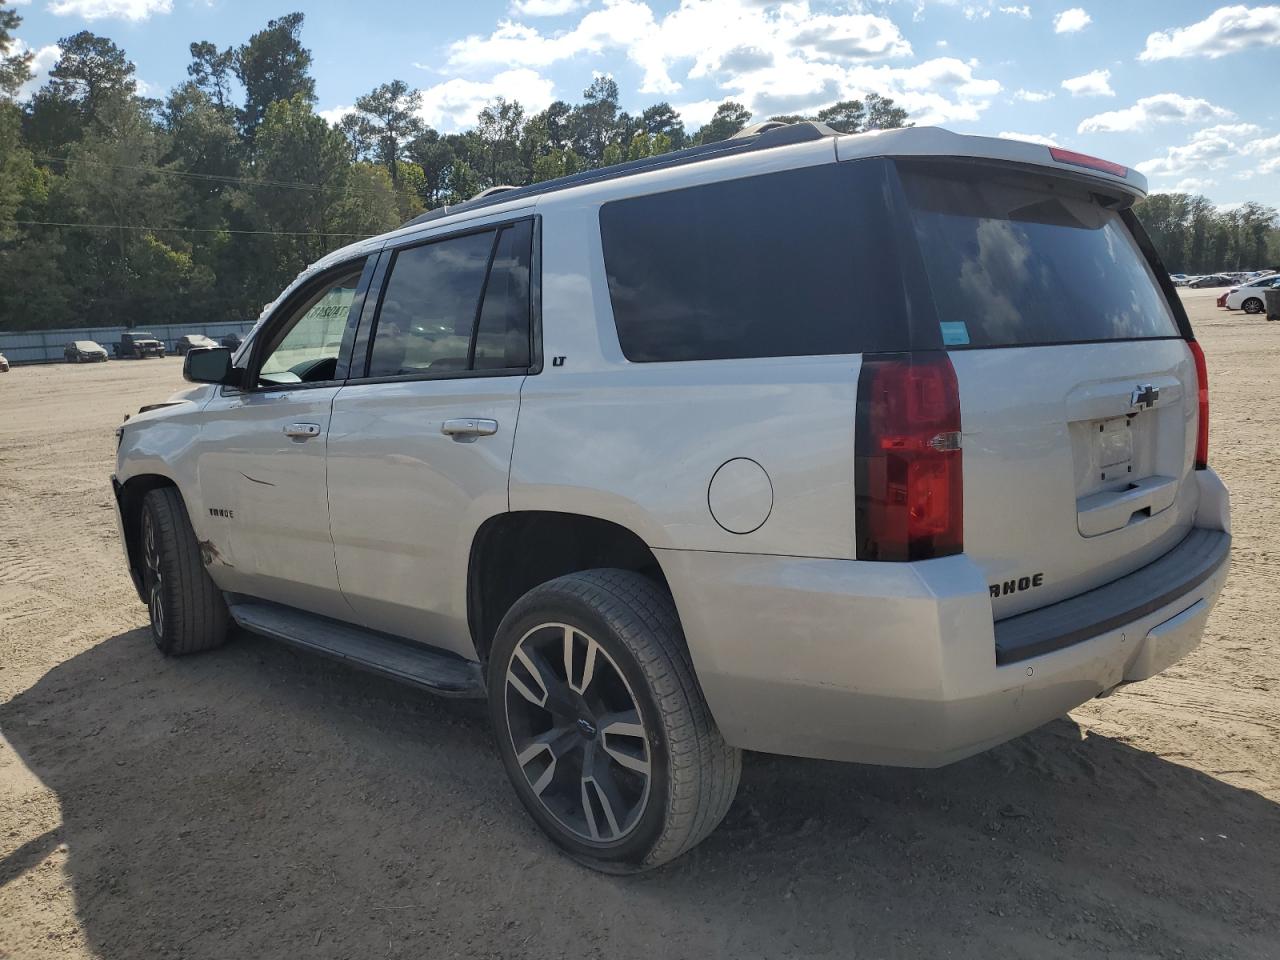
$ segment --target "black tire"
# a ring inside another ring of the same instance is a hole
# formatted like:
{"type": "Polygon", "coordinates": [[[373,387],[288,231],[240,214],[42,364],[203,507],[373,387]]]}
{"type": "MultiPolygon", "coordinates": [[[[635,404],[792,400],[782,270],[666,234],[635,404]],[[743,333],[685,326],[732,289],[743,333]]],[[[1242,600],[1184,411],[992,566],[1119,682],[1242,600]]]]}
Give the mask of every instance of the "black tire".
{"type": "Polygon", "coordinates": [[[1242,304],[1242,308],[1246,314],[1257,314],[1262,313],[1264,308],[1262,300],[1256,297],[1252,297],[1245,300],[1242,304]]]}
{"type": "Polygon", "coordinates": [[[210,650],[223,644],[228,637],[229,617],[223,596],[206,572],[199,547],[181,496],[175,487],[162,487],[146,493],[141,510],[139,540],[143,563],[143,585],[147,595],[153,641],[164,654],[178,656],[210,650]]]}
{"type": "Polygon", "coordinates": [[[725,816],[736,794],[741,772],[741,752],[725,743],[701,694],[672,598],[662,587],[642,575],[625,570],[599,569],[564,576],[533,588],[514,604],[497,630],[489,665],[489,705],[502,759],[520,800],[538,825],[564,851],[587,866],[609,873],[630,873],[654,868],[683,854],[709,835],[725,816]],[[534,689],[531,657],[556,676],[532,697],[519,691],[534,689]],[[640,724],[617,722],[617,698],[630,697],[640,724]],[[591,715],[566,723],[562,694],[591,715]],[[579,647],[583,650],[581,691],[564,663],[570,659],[577,677],[579,647]],[[548,728],[536,736],[523,717],[541,715],[548,728]],[[642,797],[620,817],[614,810],[639,792],[642,797]],[[647,766],[642,793],[634,766],[647,766]],[[558,637],[571,656],[554,657],[558,637]],[[545,661],[537,644],[544,643],[554,654],[545,661]],[[587,832],[569,825],[580,813],[587,832]],[[609,747],[606,736],[620,737],[631,746],[624,749],[616,738],[609,747]],[[537,696],[557,707],[536,706],[537,696]],[[575,782],[578,786],[577,813],[573,812],[575,782]],[[536,744],[519,750],[517,739],[536,744]]]}

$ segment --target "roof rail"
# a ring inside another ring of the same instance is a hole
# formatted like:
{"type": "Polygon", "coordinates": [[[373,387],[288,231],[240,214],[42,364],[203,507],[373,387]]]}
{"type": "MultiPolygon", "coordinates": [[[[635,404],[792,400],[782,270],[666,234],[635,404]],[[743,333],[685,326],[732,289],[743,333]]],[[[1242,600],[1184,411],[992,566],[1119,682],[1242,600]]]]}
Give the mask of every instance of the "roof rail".
{"type": "Polygon", "coordinates": [[[538,196],[585,184],[616,179],[652,170],[685,165],[719,157],[801,143],[839,135],[838,131],[822,123],[807,121],[792,123],[768,121],[745,129],[725,140],[581,172],[521,187],[495,186],[462,203],[438,208],[420,215],[402,224],[400,229],[433,221],[457,213],[526,197],[538,196]]]}
{"type": "Polygon", "coordinates": [[[519,189],[518,186],[507,184],[493,186],[482,191],[470,198],[471,201],[482,199],[496,194],[513,190],[519,189]]]}

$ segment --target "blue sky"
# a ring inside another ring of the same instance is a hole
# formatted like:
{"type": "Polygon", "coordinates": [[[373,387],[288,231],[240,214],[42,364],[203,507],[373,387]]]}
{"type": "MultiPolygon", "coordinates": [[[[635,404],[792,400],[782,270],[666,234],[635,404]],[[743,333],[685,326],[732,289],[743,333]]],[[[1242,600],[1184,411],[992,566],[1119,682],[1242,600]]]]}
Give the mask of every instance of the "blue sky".
{"type": "Polygon", "coordinates": [[[272,17],[298,8],[307,15],[302,38],[314,53],[319,109],[334,117],[375,84],[399,77],[424,91],[424,119],[443,131],[469,125],[482,102],[496,94],[518,99],[532,111],[557,98],[575,101],[595,74],[608,73],[619,82],[625,108],[634,111],[661,100],[670,101],[693,130],[725,98],[741,100],[762,120],[773,112],[811,112],[836,100],[876,91],[894,97],[918,123],[935,123],[960,132],[1040,138],[1139,167],[1155,189],[1200,191],[1224,207],[1253,198],[1280,207],[1280,5],[1147,0],[862,0],[855,2],[740,0],[387,0],[363,4],[282,0],[278,6],[244,0],[24,0],[19,38],[45,70],[56,57],[57,38],[87,28],[109,36],[126,49],[149,93],[157,96],[184,79],[190,41],[238,44],[272,17]]]}

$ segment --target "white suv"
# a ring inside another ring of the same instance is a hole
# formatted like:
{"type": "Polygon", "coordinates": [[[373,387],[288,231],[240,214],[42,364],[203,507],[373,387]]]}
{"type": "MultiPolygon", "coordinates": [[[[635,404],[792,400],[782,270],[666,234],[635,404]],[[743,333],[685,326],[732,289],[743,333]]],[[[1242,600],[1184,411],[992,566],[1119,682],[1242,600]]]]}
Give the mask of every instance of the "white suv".
{"type": "Polygon", "coordinates": [[[716,827],[734,798],[742,749],[882,764],[936,766],[979,752],[1172,664],[1196,645],[1228,570],[1228,495],[1207,460],[1207,388],[1203,356],[1165,273],[1129,207],[1146,184],[1126,168],[1054,148],[920,128],[850,137],[802,123],[768,126],[716,144],[478,198],[324,257],[269,307],[240,351],[192,350],[186,377],[204,384],[122,426],[115,487],[128,562],[161,651],[182,655],[222,644],[231,622],[443,694],[487,697],[504,764],[525,807],[559,847],[600,870],[642,870],[682,854],[716,827]]]}

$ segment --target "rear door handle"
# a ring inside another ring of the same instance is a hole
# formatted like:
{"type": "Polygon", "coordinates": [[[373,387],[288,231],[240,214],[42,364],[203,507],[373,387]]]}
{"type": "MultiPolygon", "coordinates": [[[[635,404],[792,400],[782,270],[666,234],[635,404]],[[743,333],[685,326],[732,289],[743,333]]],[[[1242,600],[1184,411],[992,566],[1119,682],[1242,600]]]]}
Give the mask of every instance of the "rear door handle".
{"type": "Polygon", "coordinates": [[[461,442],[470,442],[481,436],[490,436],[496,434],[498,427],[498,422],[492,419],[472,418],[458,418],[444,421],[441,428],[443,434],[450,436],[461,442]]]}
{"type": "Polygon", "coordinates": [[[303,440],[314,437],[319,435],[321,431],[319,424],[311,423],[299,422],[285,425],[283,431],[285,435],[296,440],[303,440]]]}

